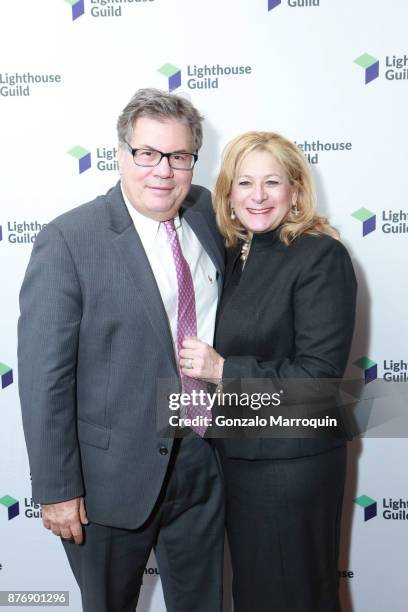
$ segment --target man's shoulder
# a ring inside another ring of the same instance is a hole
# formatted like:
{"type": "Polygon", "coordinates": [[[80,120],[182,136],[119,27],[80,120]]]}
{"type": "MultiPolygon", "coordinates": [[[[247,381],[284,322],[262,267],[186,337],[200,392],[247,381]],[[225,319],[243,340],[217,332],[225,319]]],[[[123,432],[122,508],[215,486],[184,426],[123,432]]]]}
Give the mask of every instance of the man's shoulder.
{"type": "Polygon", "coordinates": [[[116,205],[120,205],[121,194],[120,185],[118,184],[103,195],[100,195],[92,200],[61,214],[46,224],[46,225],[37,235],[34,247],[47,243],[61,240],[69,245],[72,250],[81,249],[83,245],[88,243],[91,235],[93,244],[105,241],[108,229],[111,224],[111,218],[109,209],[116,205]]]}
{"type": "Polygon", "coordinates": [[[206,214],[213,211],[212,204],[212,199],[211,192],[206,188],[200,185],[192,184],[189,192],[186,198],[183,203],[183,208],[188,209],[192,208],[196,211],[202,212],[206,214]]]}
{"type": "Polygon", "coordinates": [[[106,208],[108,200],[112,193],[116,188],[114,187],[105,194],[97,196],[96,198],[73,208],[68,211],[63,213],[52,220],[51,223],[63,232],[80,228],[78,227],[87,228],[91,227],[94,229],[106,219],[107,212],[106,208]]]}
{"type": "Polygon", "coordinates": [[[208,226],[218,235],[218,231],[216,227],[215,214],[212,201],[212,195],[210,190],[200,185],[196,185],[192,185],[188,194],[182,206],[186,214],[186,218],[189,219],[191,214],[200,213],[204,218],[208,226]]]}

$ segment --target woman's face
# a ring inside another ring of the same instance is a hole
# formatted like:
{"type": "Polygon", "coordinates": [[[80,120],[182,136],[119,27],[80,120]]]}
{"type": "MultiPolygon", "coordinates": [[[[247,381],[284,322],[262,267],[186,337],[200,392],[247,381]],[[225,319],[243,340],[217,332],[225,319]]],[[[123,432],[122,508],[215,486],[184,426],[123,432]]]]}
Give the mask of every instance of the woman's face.
{"type": "Polygon", "coordinates": [[[233,182],[231,192],[231,205],[238,219],[245,228],[254,233],[266,232],[277,228],[284,220],[296,200],[296,194],[290,185],[283,167],[269,151],[254,151],[246,156],[238,167],[233,182]]]}

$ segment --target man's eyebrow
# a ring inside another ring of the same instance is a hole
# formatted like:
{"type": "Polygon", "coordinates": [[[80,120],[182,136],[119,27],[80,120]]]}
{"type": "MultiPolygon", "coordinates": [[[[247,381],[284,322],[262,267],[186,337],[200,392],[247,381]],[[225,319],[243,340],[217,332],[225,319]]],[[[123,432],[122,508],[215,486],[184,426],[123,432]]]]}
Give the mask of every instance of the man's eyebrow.
{"type": "MultiPolygon", "coordinates": [[[[144,148],[157,151],[158,149],[155,148],[150,145],[145,144],[141,144],[140,146],[134,148],[144,148]]],[[[178,150],[168,152],[171,153],[187,153],[191,154],[188,150],[184,149],[180,149],[178,150]]]]}

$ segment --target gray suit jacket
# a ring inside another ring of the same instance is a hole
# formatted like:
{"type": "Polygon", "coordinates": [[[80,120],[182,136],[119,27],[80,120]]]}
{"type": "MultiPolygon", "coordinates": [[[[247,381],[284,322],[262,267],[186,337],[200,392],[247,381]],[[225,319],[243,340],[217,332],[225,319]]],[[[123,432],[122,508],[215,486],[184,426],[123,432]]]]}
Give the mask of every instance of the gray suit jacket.
{"type": "MultiPolygon", "coordinates": [[[[24,427],[32,475],[33,498],[40,503],[54,503],[85,495],[88,515],[91,521],[122,528],[137,528],[147,519],[157,499],[166,471],[173,439],[157,434],[156,413],[168,407],[158,405],[158,379],[171,379],[169,391],[179,392],[179,382],[173,344],[166,314],[152,271],[117,184],[106,194],[59,217],[47,225],[37,237],[21,291],[18,348],[20,394],[24,427]]],[[[209,192],[201,187],[193,185],[181,211],[217,268],[219,292],[221,292],[224,260],[222,241],[216,229],[209,192]]]]}

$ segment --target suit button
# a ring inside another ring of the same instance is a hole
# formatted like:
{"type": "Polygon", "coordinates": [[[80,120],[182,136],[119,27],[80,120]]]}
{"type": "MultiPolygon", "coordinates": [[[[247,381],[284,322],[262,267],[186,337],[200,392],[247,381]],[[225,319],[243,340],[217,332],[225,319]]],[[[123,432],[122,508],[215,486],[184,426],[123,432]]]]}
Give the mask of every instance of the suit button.
{"type": "Polygon", "coordinates": [[[159,451],[161,455],[167,455],[168,453],[168,451],[167,447],[163,446],[160,446],[159,451]]]}

